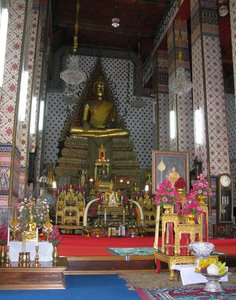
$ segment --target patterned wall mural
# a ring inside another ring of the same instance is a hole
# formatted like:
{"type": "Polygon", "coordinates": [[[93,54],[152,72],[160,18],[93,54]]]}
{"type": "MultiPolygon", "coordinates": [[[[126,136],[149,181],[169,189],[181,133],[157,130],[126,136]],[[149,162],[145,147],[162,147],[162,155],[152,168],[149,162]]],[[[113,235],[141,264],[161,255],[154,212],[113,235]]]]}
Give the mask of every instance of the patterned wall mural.
{"type": "MultiPolygon", "coordinates": [[[[128,80],[129,68],[129,61],[124,59],[108,58],[101,58],[102,64],[111,85],[112,90],[115,91],[115,95],[114,95],[118,105],[118,113],[124,120],[126,128],[130,131],[130,139],[133,141],[138,160],[140,161],[141,168],[151,168],[151,154],[153,147],[153,107],[152,98],[144,98],[146,105],[144,108],[139,109],[131,108],[130,103],[134,98],[134,66],[132,63],[130,72],[131,80],[128,80]],[[129,82],[129,86],[127,89],[127,82],[129,82]]],[[[47,105],[46,126],[44,144],[44,164],[49,163],[56,163],[58,151],[57,146],[61,136],[66,119],[73,112],[73,104],[66,104],[64,100],[67,91],[66,87],[64,92],[56,92],[54,87],[54,92],[49,90],[47,94],[47,105]]],[[[80,56],[79,67],[89,76],[95,65],[97,57],[87,56],[80,56]]],[[[85,82],[78,87],[77,92],[79,96],[85,86],[85,82]]],[[[55,64],[63,65],[60,62],[61,56],[56,56],[55,64]]]]}

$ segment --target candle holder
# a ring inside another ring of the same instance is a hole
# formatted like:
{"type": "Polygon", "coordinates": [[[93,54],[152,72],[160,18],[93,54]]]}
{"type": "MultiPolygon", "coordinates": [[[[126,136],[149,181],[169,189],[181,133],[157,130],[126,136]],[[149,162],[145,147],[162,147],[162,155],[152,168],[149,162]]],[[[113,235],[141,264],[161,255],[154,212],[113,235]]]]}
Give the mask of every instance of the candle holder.
{"type": "Polygon", "coordinates": [[[6,249],[6,254],[5,265],[6,267],[10,267],[11,266],[10,255],[9,254],[10,246],[7,246],[6,249]]]}
{"type": "Polygon", "coordinates": [[[19,252],[19,256],[18,265],[20,267],[30,267],[30,252],[19,252]]]}
{"type": "Polygon", "coordinates": [[[33,266],[36,267],[40,267],[41,265],[39,262],[39,253],[38,255],[39,250],[39,246],[35,246],[35,257],[33,266]]]}

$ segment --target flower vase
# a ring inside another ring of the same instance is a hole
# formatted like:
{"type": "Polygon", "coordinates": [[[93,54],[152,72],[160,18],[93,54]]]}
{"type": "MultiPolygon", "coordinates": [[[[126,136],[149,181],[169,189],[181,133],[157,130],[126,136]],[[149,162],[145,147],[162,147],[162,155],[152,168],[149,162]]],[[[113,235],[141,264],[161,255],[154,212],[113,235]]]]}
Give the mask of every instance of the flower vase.
{"type": "Polygon", "coordinates": [[[173,213],[173,206],[171,205],[166,204],[164,205],[163,206],[164,210],[164,214],[169,214],[173,213]]]}
{"type": "Polygon", "coordinates": [[[6,254],[5,251],[5,247],[3,244],[1,247],[0,258],[0,262],[1,266],[3,266],[5,262],[5,258],[6,254]]]}
{"type": "Polygon", "coordinates": [[[188,215],[187,216],[187,223],[190,224],[195,224],[195,215],[194,214],[190,214],[188,215]]]}
{"type": "Polygon", "coordinates": [[[53,245],[53,252],[52,253],[53,263],[56,263],[58,259],[59,255],[58,254],[58,250],[57,245],[53,245]]]}
{"type": "Polygon", "coordinates": [[[197,198],[200,206],[202,206],[206,205],[205,201],[206,197],[205,195],[200,194],[196,196],[198,197],[197,198]]]}

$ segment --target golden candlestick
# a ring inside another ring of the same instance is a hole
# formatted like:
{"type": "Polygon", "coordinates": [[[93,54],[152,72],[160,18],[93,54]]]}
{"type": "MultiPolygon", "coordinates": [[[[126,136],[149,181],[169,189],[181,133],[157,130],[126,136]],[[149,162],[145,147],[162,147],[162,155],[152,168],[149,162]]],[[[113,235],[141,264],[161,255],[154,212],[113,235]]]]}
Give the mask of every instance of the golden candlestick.
{"type": "Polygon", "coordinates": [[[39,253],[38,255],[39,250],[39,246],[37,246],[39,245],[35,246],[35,257],[33,266],[36,267],[40,267],[41,265],[39,262],[39,253]]]}
{"type": "Polygon", "coordinates": [[[18,265],[20,267],[30,267],[30,252],[19,252],[19,256],[18,265]]]}
{"type": "Polygon", "coordinates": [[[10,255],[9,254],[10,246],[7,246],[6,250],[6,254],[5,265],[6,267],[10,267],[11,266],[10,255]]]}

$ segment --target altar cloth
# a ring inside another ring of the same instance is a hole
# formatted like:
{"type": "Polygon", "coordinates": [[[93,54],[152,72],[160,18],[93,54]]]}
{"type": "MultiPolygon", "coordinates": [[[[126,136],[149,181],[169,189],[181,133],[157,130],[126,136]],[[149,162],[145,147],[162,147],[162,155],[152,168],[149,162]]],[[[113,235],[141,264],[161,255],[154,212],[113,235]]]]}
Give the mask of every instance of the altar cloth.
{"type": "MultiPolygon", "coordinates": [[[[184,285],[193,284],[206,283],[208,280],[201,274],[194,271],[196,266],[197,265],[189,264],[177,264],[173,266],[172,269],[175,270],[179,271],[181,276],[183,286],[184,285]]],[[[228,281],[228,275],[223,276],[225,277],[220,277],[222,278],[218,281],[228,281]]],[[[227,269],[228,271],[228,268],[227,269]]]]}
{"type": "MultiPolygon", "coordinates": [[[[36,242],[32,241],[23,242],[19,241],[10,241],[9,244],[10,248],[9,249],[10,262],[18,262],[19,256],[19,252],[22,252],[22,250],[25,252],[30,252],[30,260],[34,262],[35,256],[35,250],[36,242]]],[[[47,262],[52,261],[52,257],[53,247],[51,243],[44,241],[40,242],[38,242],[39,250],[38,255],[39,253],[39,260],[43,262],[47,262]]]]}

